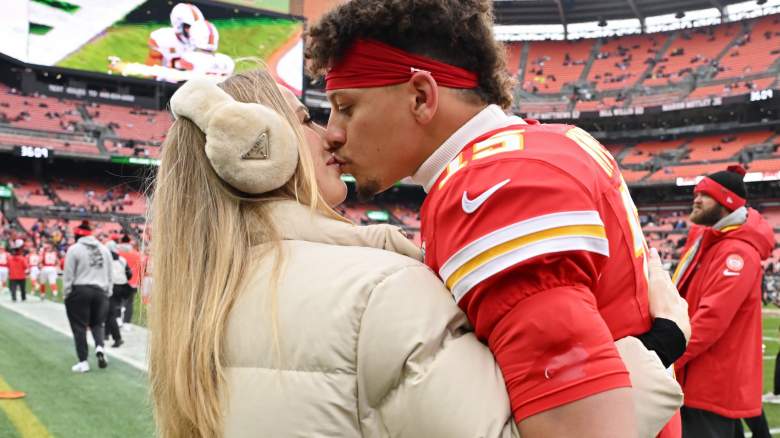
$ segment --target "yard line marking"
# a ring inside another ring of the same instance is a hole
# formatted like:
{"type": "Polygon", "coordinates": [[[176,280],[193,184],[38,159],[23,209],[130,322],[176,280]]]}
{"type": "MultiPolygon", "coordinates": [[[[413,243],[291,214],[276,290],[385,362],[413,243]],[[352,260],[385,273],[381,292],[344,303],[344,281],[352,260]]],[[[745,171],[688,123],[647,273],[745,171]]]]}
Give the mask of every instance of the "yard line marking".
{"type": "MultiPolygon", "coordinates": [[[[24,399],[17,399],[15,400],[0,400],[0,409],[3,410],[22,438],[51,438],[52,436],[44,425],[42,424],[31,410],[24,399]]],[[[12,389],[4,379],[0,375],[0,390],[5,391],[11,391],[12,389]]]]}

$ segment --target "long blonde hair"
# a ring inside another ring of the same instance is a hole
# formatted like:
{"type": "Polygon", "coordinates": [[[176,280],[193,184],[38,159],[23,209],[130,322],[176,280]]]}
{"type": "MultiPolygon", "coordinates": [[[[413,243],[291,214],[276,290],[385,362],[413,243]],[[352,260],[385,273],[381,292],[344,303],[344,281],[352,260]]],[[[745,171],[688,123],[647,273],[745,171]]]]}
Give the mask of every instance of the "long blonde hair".
{"type": "MultiPolygon", "coordinates": [[[[163,148],[151,206],[151,257],[155,272],[152,292],[153,300],[149,315],[150,343],[149,377],[158,433],[161,438],[220,437],[223,431],[224,337],[227,319],[249,273],[250,251],[257,243],[271,242],[270,247],[278,249],[279,238],[266,209],[269,200],[294,199],[330,216],[337,216],[323,200],[318,192],[313,165],[298,119],[284,99],[270,75],[262,68],[231,76],[219,86],[238,101],[261,103],[282,114],[293,127],[298,138],[300,160],[293,178],[281,188],[258,197],[246,196],[227,184],[215,173],[205,153],[205,136],[192,121],[180,117],[169,129],[163,148]]],[[[275,325],[275,300],[270,317],[275,325]]]]}

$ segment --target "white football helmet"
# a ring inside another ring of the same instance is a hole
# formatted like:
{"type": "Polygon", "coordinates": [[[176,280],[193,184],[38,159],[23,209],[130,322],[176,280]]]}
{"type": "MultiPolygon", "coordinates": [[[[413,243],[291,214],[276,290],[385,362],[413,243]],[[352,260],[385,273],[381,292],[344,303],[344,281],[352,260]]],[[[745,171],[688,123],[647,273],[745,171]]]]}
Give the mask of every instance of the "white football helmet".
{"type": "Polygon", "coordinates": [[[205,20],[201,20],[194,23],[190,29],[190,43],[197,49],[198,49],[210,52],[217,52],[219,41],[219,34],[215,26],[210,22],[205,20]]]}
{"type": "Polygon", "coordinates": [[[191,27],[197,22],[205,20],[204,16],[197,6],[187,3],[178,3],[172,10],[170,15],[171,25],[177,34],[184,34],[184,26],[187,25],[191,27]]]}

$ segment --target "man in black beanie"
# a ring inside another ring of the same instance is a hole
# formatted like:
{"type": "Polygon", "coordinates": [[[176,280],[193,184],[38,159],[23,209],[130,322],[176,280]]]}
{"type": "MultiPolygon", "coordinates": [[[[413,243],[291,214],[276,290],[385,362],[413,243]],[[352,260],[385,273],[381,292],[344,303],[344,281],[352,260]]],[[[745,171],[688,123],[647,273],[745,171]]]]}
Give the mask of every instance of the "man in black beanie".
{"type": "Polygon", "coordinates": [[[761,261],[769,257],[775,244],[773,230],[757,211],[746,206],[745,170],[740,166],[731,166],[726,170],[704,177],[694,189],[693,208],[689,218],[693,224],[673,280],[684,298],[688,301],[692,335],[685,354],[675,362],[676,374],[686,396],[681,412],[684,438],[741,436],[741,419],[761,416],[762,364],[761,286],[763,272],[761,261]]]}

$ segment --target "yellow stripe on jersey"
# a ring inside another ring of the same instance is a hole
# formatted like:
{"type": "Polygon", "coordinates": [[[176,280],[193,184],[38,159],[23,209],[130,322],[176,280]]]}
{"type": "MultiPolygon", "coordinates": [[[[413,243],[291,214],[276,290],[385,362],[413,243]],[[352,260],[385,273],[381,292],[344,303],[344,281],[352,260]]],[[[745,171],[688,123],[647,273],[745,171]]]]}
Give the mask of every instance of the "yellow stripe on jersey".
{"type": "Polygon", "coordinates": [[[600,165],[605,172],[610,178],[614,175],[615,170],[614,160],[608,150],[589,134],[580,128],[575,127],[566,132],[565,136],[574,141],[600,165]]]}
{"type": "Polygon", "coordinates": [[[733,225],[725,227],[720,230],[720,232],[725,233],[738,229],[741,227],[741,224],[736,224],[738,225],[733,225]]]}
{"type": "Polygon", "coordinates": [[[448,260],[439,271],[440,276],[458,301],[473,287],[485,279],[515,264],[540,255],[565,251],[580,250],[598,253],[609,256],[609,246],[603,223],[597,211],[577,211],[551,214],[516,223],[482,237],[467,245],[448,260]]]}

